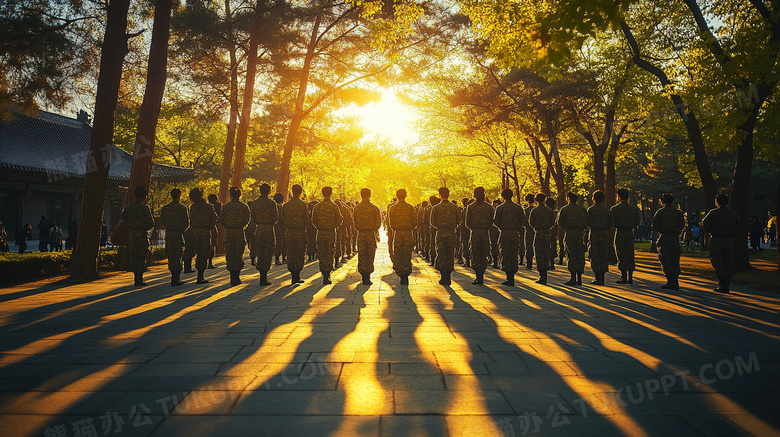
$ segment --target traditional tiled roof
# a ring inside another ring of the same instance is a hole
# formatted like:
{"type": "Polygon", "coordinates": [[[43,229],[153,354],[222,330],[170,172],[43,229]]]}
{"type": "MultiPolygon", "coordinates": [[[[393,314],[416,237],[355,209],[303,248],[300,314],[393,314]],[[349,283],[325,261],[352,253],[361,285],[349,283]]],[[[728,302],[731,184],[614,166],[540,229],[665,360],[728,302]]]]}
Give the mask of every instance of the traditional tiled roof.
{"type": "MultiPolygon", "coordinates": [[[[49,181],[53,180],[84,177],[87,167],[87,159],[92,129],[89,125],[79,120],[48,112],[43,112],[33,117],[12,110],[12,118],[8,121],[0,121],[0,173],[12,172],[34,178],[44,177],[49,181]]],[[[132,164],[132,155],[112,144],[106,147],[106,153],[110,153],[109,179],[119,182],[129,181],[132,164]]],[[[189,181],[195,177],[194,169],[158,164],[152,164],[152,179],[174,182],[189,181]]]]}

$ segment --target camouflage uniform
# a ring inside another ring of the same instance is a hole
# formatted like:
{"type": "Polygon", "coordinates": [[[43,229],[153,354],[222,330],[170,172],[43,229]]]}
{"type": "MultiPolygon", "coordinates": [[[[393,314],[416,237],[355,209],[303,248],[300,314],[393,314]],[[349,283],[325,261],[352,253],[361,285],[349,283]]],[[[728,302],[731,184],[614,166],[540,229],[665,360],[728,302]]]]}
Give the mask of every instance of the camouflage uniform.
{"type": "Polygon", "coordinates": [[[521,245],[520,239],[525,220],[525,215],[522,207],[510,199],[507,199],[495,209],[494,221],[495,225],[500,231],[499,242],[501,257],[501,268],[505,273],[512,274],[518,272],[518,252],[521,245]]]}
{"type": "Polygon", "coordinates": [[[708,233],[712,236],[709,242],[709,257],[718,277],[730,278],[734,273],[733,265],[734,255],[734,238],[738,235],[740,224],[739,216],[728,207],[722,206],[711,210],[707,213],[702,222],[702,231],[708,233]]]}
{"type": "Polygon", "coordinates": [[[353,216],[354,227],[358,232],[357,238],[358,258],[358,272],[362,274],[368,274],[373,273],[375,254],[377,246],[376,233],[381,226],[381,214],[379,208],[371,203],[369,199],[365,199],[355,206],[353,216]]]}
{"type": "Polygon", "coordinates": [[[641,221],[641,216],[638,208],[630,204],[627,200],[619,203],[611,208],[612,213],[616,230],[614,238],[614,245],[618,260],[618,269],[623,272],[634,271],[635,269],[634,244],[635,240],[634,231],[641,221]]]}
{"type": "Polygon", "coordinates": [[[568,259],[567,266],[568,271],[573,274],[583,274],[585,265],[585,247],[583,243],[583,238],[584,230],[587,226],[587,210],[578,204],[574,203],[570,203],[560,209],[558,214],[557,225],[565,231],[564,241],[568,259]]]}
{"type": "Polygon", "coordinates": [[[393,270],[400,276],[409,276],[412,271],[411,255],[412,231],[416,226],[417,217],[414,211],[414,207],[401,199],[390,208],[388,216],[390,227],[393,231],[393,239],[392,243],[394,256],[393,263],[393,270]]]}
{"type": "Polygon", "coordinates": [[[277,203],[266,195],[262,195],[253,202],[251,212],[251,218],[256,225],[254,238],[258,259],[256,265],[257,270],[261,273],[266,273],[270,270],[275,251],[275,231],[274,226],[278,221],[278,215],[279,209],[277,203]]]}
{"type": "Polygon", "coordinates": [[[287,265],[290,272],[300,272],[303,268],[307,245],[307,239],[306,230],[311,222],[307,204],[298,197],[293,197],[282,206],[282,221],[286,229],[286,233],[287,265]]]}
{"type": "Polygon", "coordinates": [[[196,269],[200,271],[205,270],[208,264],[208,258],[211,245],[211,232],[217,221],[217,216],[213,205],[209,203],[204,202],[200,203],[195,203],[190,206],[190,229],[192,229],[193,250],[196,257],[196,269]]]}
{"type": "Polygon", "coordinates": [[[228,271],[235,272],[240,272],[244,265],[243,257],[246,243],[244,229],[249,222],[251,214],[248,205],[235,198],[222,206],[218,219],[218,223],[226,229],[225,239],[224,241],[226,265],[228,271]]]}
{"type": "Polygon", "coordinates": [[[184,250],[182,260],[185,265],[191,267],[192,260],[195,256],[195,246],[193,234],[193,229],[190,225],[183,233],[184,241],[184,250]]]}
{"type": "Polygon", "coordinates": [[[615,225],[610,210],[605,207],[601,204],[593,204],[587,211],[587,224],[590,229],[589,248],[589,254],[593,273],[604,273],[609,271],[609,251],[611,247],[609,240],[608,230],[615,225]]]}
{"type": "Polygon", "coordinates": [[[330,198],[327,198],[315,205],[312,213],[312,222],[317,229],[317,249],[319,261],[319,268],[322,273],[330,273],[334,268],[334,259],[336,244],[337,228],[342,225],[343,219],[341,215],[340,208],[330,198]]]}
{"type": "Polygon", "coordinates": [[[182,271],[182,258],[184,250],[184,232],[189,228],[189,217],[187,207],[180,203],[179,200],[173,200],[161,208],[160,215],[162,226],[166,229],[165,242],[165,251],[168,262],[168,268],[170,272],[175,273],[182,271]]]}
{"type": "Polygon", "coordinates": [[[679,236],[682,230],[685,226],[684,214],[676,208],[674,204],[669,204],[659,209],[653,217],[652,225],[652,229],[660,234],[657,243],[659,254],[659,260],[662,266],[664,274],[668,276],[676,277],[680,275],[680,261],[681,249],[679,243],[679,236]]]}
{"type": "Polygon", "coordinates": [[[555,212],[544,204],[541,204],[531,209],[530,216],[528,221],[533,230],[534,236],[533,242],[534,254],[536,258],[537,271],[541,273],[549,270],[550,264],[549,253],[550,255],[550,237],[551,239],[550,229],[554,227],[555,223],[555,212]]]}
{"type": "Polygon", "coordinates": [[[460,222],[460,215],[458,207],[445,199],[431,209],[430,222],[435,232],[436,256],[434,265],[437,270],[443,273],[454,271],[454,255],[456,240],[456,235],[455,230],[460,222]]]}
{"type": "Polygon", "coordinates": [[[471,259],[471,268],[479,275],[484,274],[487,266],[487,259],[490,253],[490,246],[489,229],[493,223],[493,219],[494,211],[492,206],[484,201],[477,200],[469,205],[466,209],[465,225],[470,229],[470,239],[469,243],[471,259]]]}
{"type": "Polygon", "coordinates": [[[530,205],[524,209],[525,217],[526,218],[525,227],[525,257],[526,267],[530,269],[533,265],[534,247],[535,234],[534,229],[530,224],[529,221],[531,213],[534,208],[534,205],[530,205]]]}
{"type": "Polygon", "coordinates": [[[149,206],[137,199],[136,201],[125,206],[121,214],[122,218],[130,229],[128,246],[131,263],[131,270],[135,273],[143,273],[146,269],[146,261],[148,254],[149,246],[148,231],[154,227],[154,221],[149,206]]]}

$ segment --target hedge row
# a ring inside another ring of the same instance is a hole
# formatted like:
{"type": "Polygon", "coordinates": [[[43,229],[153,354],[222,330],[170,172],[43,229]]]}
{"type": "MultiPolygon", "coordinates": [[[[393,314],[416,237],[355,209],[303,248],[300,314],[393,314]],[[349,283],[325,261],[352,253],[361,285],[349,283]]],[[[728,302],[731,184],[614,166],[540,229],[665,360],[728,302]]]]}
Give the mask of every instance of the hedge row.
{"type": "MultiPolygon", "coordinates": [[[[23,254],[13,253],[0,253],[0,284],[6,283],[21,282],[29,280],[69,274],[72,250],[56,252],[35,252],[23,254]]],[[[119,254],[117,248],[101,248],[98,265],[100,270],[106,271],[119,269],[119,254]]],[[[166,259],[163,246],[152,246],[150,250],[149,262],[154,262],[166,259]]]]}

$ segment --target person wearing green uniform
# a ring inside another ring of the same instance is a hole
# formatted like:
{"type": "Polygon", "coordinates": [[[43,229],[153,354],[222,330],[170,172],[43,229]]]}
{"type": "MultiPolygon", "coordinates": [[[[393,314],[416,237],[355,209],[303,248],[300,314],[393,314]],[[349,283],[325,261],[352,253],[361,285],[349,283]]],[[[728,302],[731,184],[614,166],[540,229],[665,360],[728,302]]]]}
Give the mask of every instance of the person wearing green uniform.
{"type": "Polygon", "coordinates": [[[180,203],[181,190],[175,187],[170,193],[172,201],[161,208],[160,216],[162,226],[166,229],[165,240],[165,251],[168,262],[168,268],[171,273],[171,286],[178,286],[184,283],[179,279],[182,271],[182,260],[184,249],[184,232],[189,228],[189,216],[187,207],[180,203]]]}
{"type": "Polygon", "coordinates": [[[140,186],[135,189],[134,193],[136,200],[132,203],[128,204],[123,210],[121,214],[122,220],[129,226],[129,236],[128,249],[130,257],[131,269],[134,274],[134,286],[143,286],[147,285],[143,282],[143,274],[146,270],[146,260],[148,255],[149,247],[148,231],[154,227],[154,221],[149,207],[145,202],[147,195],[146,187],[140,186]]]}
{"type": "Polygon", "coordinates": [[[454,262],[456,238],[456,229],[460,222],[460,213],[457,205],[449,202],[449,188],[443,187],[438,189],[440,202],[434,205],[431,210],[430,221],[432,230],[435,234],[435,257],[434,266],[440,273],[441,277],[439,281],[440,285],[451,285],[451,274],[454,269],[454,262]]]}
{"type": "Polygon", "coordinates": [[[543,285],[547,285],[547,274],[550,264],[550,244],[551,235],[550,230],[555,226],[555,214],[553,210],[546,206],[545,202],[546,198],[546,194],[538,193],[535,198],[537,206],[532,209],[528,221],[534,232],[534,239],[533,243],[534,249],[534,255],[536,258],[537,270],[540,276],[536,283],[543,285]]]}
{"type": "Polygon", "coordinates": [[[641,221],[641,213],[637,207],[629,204],[629,190],[622,188],[617,191],[619,203],[611,208],[611,212],[613,217],[616,230],[614,238],[614,246],[618,261],[618,268],[621,273],[621,278],[616,282],[619,284],[633,284],[633,273],[636,269],[634,247],[635,237],[634,232],[641,221]]]}
{"type": "Polygon", "coordinates": [[[377,244],[377,240],[376,235],[381,226],[381,213],[378,207],[371,203],[370,199],[371,195],[371,190],[367,188],[363,188],[360,193],[363,200],[354,207],[353,218],[354,226],[358,233],[357,238],[358,271],[361,275],[363,285],[371,285],[370,275],[374,270],[374,263],[377,244]]]}
{"type": "Polygon", "coordinates": [[[493,223],[494,208],[485,201],[485,191],[483,187],[478,187],[474,189],[474,202],[467,206],[466,211],[465,224],[470,230],[470,240],[469,244],[471,260],[471,266],[475,273],[475,279],[472,284],[483,284],[484,275],[487,265],[487,260],[490,254],[490,246],[489,229],[493,223]]]}
{"type": "Polygon", "coordinates": [[[461,231],[460,239],[461,247],[461,254],[464,259],[463,266],[466,267],[470,267],[470,253],[469,249],[470,233],[470,229],[465,225],[466,209],[473,199],[466,198],[461,199],[462,207],[460,210],[461,214],[461,223],[460,227],[461,231]]]}
{"type": "Polygon", "coordinates": [[[209,249],[211,246],[211,232],[217,221],[217,216],[213,205],[207,202],[203,196],[203,192],[198,188],[194,188],[189,192],[189,197],[192,203],[190,207],[190,227],[192,231],[193,248],[196,258],[197,284],[204,284],[209,282],[203,276],[208,265],[209,249]]]}
{"type": "Polygon", "coordinates": [[[584,273],[585,261],[585,247],[583,241],[583,235],[584,231],[587,226],[587,210],[578,204],[578,200],[579,196],[574,192],[567,193],[568,204],[560,209],[558,214],[557,223],[558,227],[564,230],[564,244],[568,259],[567,268],[571,276],[570,280],[564,284],[569,286],[582,285],[582,274],[584,273]]]}
{"type": "Polygon", "coordinates": [[[715,199],[716,207],[708,212],[702,221],[702,231],[711,235],[709,243],[709,256],[719,282],[718,287],[713,290],[722,293],[729,293],[730,281],[734,271],[733,267],[734,255],[734,239],[738,234],[740,226],[740,220],[738,215],[727,207],[730,199],[724,194],[718,194],[715,199]]]}
{"type": "MultiPolygon", "coordinates": [[[[213,269],[217,268],[213,265],[213,259],[216,253],[217,242],[219,233],[219,228],[215,225],[211,231],[211,238],[209,247],[208,264],[207,269],[213,269]]],[[[209,204],[213,206],[216,214],[219,218],[222,206],[215,194],[210,194],[207,198],[209,204]]]]}
{"type": "Polygon", "coordinates": [[[264,286],[271,284],[267,277],[273,261],[275,250],[275,230],[274,225],[279,221],[279,210],[276,202],[268,196],[270,192],[270,185],[265,183],[260,186],[259,190],[261,195],[253,203],[251,213],[251,218],[256,225],[255,236],[254,236],[257,249],[258,261],[257,259],[256,267],[260,275],[259,285],[264,286]]]}
{"type": "Polygon", "coordinates": [[[679,242],[679,237],[682,230],[685,226],[684,214],[675,207],[674,202],[674,197],[670,192],[662,195],[661,199],[663,206],[655,214],[652,221],[652,229],[660,234],[657,243],[660,262],[667,280],[667,283],[660,288],[664,289],[679,290],[680,260],[681,250],[679,242]]]}
{"type": "Polygon", "coordinates": [[[388,205],[387,205],[385,214],[386,226],[386,231],[388,238],[388,251],[391,261],[395,260],[394,259],[393,244],[393,231],[389,224],[389,212],[392,207],[399,201],[394,197],[388,205]]]}
{"type": "Polygon", "coordinates": [[[594,203],[587,211],[587,222],[589,229],[589,253],[592,271],[594,272],[595,279],[590,283],[596,285],[604,285],[605,275],[609,268],[609,251],[612,247],[609,241],[608,230],[614,226],[613,217],[609,209],[603,206],[605,195],[603,191],[597,189],[592,196],[594,203]]]}
{"type": "Polygon", "coordinates": [[[276,265],[281,265],[286,263],[287,250],[286,249],[286,229],[283,223],[281,210],[284,203],[285,197],[283,193],[277,193],[273,195],[273,200],[276,201],[279,220],[274,224],[275,247],[274,256],[275,254],[274,263],[276,265]]]}
{"type": "Polygon", "coordinates": [[[306,228],[311,222],[307,204],[301,198],[303,189],[300,185],[296,184],[291,187],[293,197],[282,206],[282,216],[281,220],[286,228],[286,241],[287,267],[291,274],[291,285],[305,282],[301,279],[300,275],[303,268],[307,245],[307,239],[306,228]]]}
{"type": "Polygon", "coordinates": [[[244,265],[243,256],[246,245],[244,230],[250,219],[250,210],[247,204],[240,201],[241,191],[239,187],[231,187],[229,193],[231,201],[222,206],[218,219],[218,223],[226,229],[224,244],[225,252],[226,265],[231,277],[231,285],[238,285],[242,283],[240,279],[240,273],[244,265]]]}
{"type": "Polygon", "coordinates": [[[535,206],[535,195],[530,193],[525,196],[525,199],[528,205],[524,210],[526,222],[525,223],[525,264],[527,269],[533,269],[534,242],[534,236],[535,236],[533,227],[529,223],[531,212],[535,206]]]}
{"type": "Polygon", "coordinates": [[[519,252],[521,245],[521,230],[524,228],[525,216],[523,208],[512,200],[513,192],[511,189],[505,189],[501,192],[501,196],[504,200],[501,204],[496,207],[494,218],[494,224],[500,231],[498,240],[501,258],[501,270],[505,272],[506,276],[506,281],[501,284],[511,286],[515,284],[514,277],[519,265],[519,252]]]}
{"type": "Polygon", "coordinates": [[[323,284],[327,285],[332,283],[330,276],[334,268],[334,259],[336,247],[337,229],[343,222],[339,206],[334,203],[331,199],[332,191],[331,187],[327,186],[322,188],[323,201],[314,206],[312,213],[312,221],[317,230],[317,248],[320,271],[323,277],[323,284]]]}
{"type": "Polygon", "coordinates": [[[393,231],[393,269],[399,277],[401,285],[409,285],[408,278],[412,271],[411,255],[412,247],[412,232],[415,228],[417,224],[417,219],[414,207],[405,201],[407,194],[405,189],[398,189],[396,193],[397,202],[389,209],[388,219],[390,227],[393,231]]]}

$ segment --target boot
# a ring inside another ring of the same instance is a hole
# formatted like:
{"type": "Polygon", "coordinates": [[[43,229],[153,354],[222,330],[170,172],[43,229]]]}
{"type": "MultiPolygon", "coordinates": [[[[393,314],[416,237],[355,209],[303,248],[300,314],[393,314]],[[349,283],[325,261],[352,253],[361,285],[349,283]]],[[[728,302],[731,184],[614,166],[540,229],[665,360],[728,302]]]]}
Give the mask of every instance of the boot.
{"type": "Polygon", "coordinates": [[[544,272],[540,272],[540,276],[539,279],[535,281],[537,283],[541,285],[547,285],[547,271],[542,271],[544,272]]]}
{"type": "Polygon", "coordinates": [[[171,286],[179,286],[185,284],[180,280],[180,276],[181,272],[172,272],[171,275],[171,286]]]}
{"type": "Polygon", "coordinates": [[[294,283],[298,284],[306,282],[302,280],[300,275],[301,271],[299,270],[294,272],[293,272],[295,276],[295,280],[294,283]]]}
{"type": "Polygon", "coordinates": [[[446,285],[450,285],[452,284],[451,279],[451,275],[452,271],[449,271],[444,274],[444,278],[446,282],[445,286],[446,285]]]}
{"type": "Polygon", "coordinates": [[[618,284],[625,284],[628,282],[627,279],[627,271],[623,270],[621,270],[621,278],[615,282],[618,284]]]}
{"type": "Polygon", "coordinates": [[[187,261],[186,261],[184,265],[184,273],[191,273],[193,272],[192,265],[192,261],[191,259],[187,261]]]}
{"type": "Polygon", "coordinates": [[[437,282],[441,285],[447,285],[446,276],[447,275],[443,272],[440,272],[440,280],[437,282]]]}
{"type": "Polygon", "coordinates": [[[404,276],[400,276],[400,284],[403,285],[409,285],[408,275],[402,275],[404,276]]]}
{"type": "Polygon", "coordinates": [[[365,285],[370,285],[374,283],[370,280],[370,273],[363,273],[361,274],[362,278],[362,284],[365,285]]]}
{"type": "Polygon", "coordinates": [[[564,283],[564,285],[573,286],[577,285],[577,277],[576,273],[571,273],[570,280],[564,283]]]}
{"type": "Polygon", "coordinates": [[[514,276],[514,272],[507,272],[506,275],[506,281],[502,282],[502,285],[513,286],[515,285],[514,276]]]}
{"type": "Polygon", "coordinates": [[[323,285],[327,285],[332,284],[332,282],[330,278],[330,272],[324,272],[322,273],[323,277],[323,285]]]}
{"type": "Polygon", "coordinates": [[[582,285],[582,273],[577,273],[577,285],[582,285]]]}
{"type": "Polygon", "coordinates": [[[628,277],[626,283],[629,284],[633,284],[633,271],[629,270],[628,273],[628,277]]]}
{"type": "Polygon", "coordinates": [[[604,285],[604,273],[598,272],[594,272],[595,277],[590,283],[594,285],[604,285]]]}
{"type": "Polygon", "coordinates": [[[213,269],[217,268],[213,265],[213,260],[214,259],[210,258],[208,264],[207,269],[213,269]]]}
{"type": "Polygon", "coordinates": [[[147,284],[143,282],[143,273],[141,272],[134,272],[134,286],[139,287],[144,286],[148,285],[147,284]]]}
{"type": "Polygon", "coordinates": [[[663,289],[676,290],[679,290],[679,285],[678,280],[676,275],[666,275],[667,281],[668,282],[664,285],[660,287],[663,289]]]}
{"type": "Polygon", "coordinates": [[[197,270],[197,277],[196,284],[204,284],[210,282],[204,278],[205,269],[203,270],[197,270]]]}
{"type": "Polygon", "coordinates": [[[718,276],[719,282],[719,283],[718,287],[713,290],[716,292],[722,293],[726,294],[729,294],[730,281],[730,277],[726,276],[718,276]]]}
{"type": "Polygon", "coordinates": [[[231,271],[231,285],[239,285],[243,283],[240,279],[240,271],[231,271]]]}
{"type": "Polygon", "coordinates": [[[271,284],[270,280],[269,282],[267,276],[267,272],[260,272],[260,276],[259,285],[264,286],[271,285],[271,284]]]}
{"type": "Polygon", "coordinates": [[[298,276],[299,272],[290,271],[291,277],[291,285],[293,286],[298,283],[298,276]]]}
{"type": "Polygon", "coordinates": [[[484,274],[485,273],[476,273],[476,277],[474,281],[473,280],[472,285],[479,285],[483,284],[484,274]]]}

